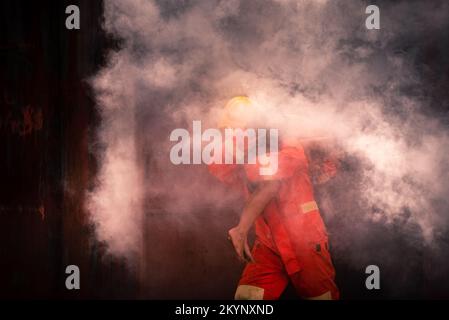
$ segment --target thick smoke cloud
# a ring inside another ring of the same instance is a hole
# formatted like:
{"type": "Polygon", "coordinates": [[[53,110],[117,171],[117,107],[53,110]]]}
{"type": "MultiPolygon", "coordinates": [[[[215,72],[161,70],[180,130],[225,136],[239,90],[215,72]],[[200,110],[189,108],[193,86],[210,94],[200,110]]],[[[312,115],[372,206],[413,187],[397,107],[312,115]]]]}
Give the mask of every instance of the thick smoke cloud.
{"type": "Polygon", "coordinates": [[[197,213],[209,207],[207,223],[220,224],[219,208],[234,208],[239,196],[223,189],[210,187],[213,180],[202,166],[173,166],[169,159],[169,132],[176,128],[190,128],[193,120],[201,120],[204,127],[214,127],[222,107],[230,97],[241,94],[249,95],[259,105],[258,124],[279,128],[284,138],[305,138],[326,135],[336,138],[345,152],[341,174],[321,196],[321,206],[333,228],[335,247],[349,263],[369,261],[369,257],[361,250],[346,250],[355,242],[360,244],[377,240],[368,237],[370,225],[398,225],[404,235],[410,232],[431,247],[436,233],[447,225],[448,128],[428,110],[433,102],[417,64],[416,50],[403,48],[426,43],[431,35],[448,31],[448,3],[444,1],[395,1],[381,2],[381,30],[365,29],[365,9],[368,4],[362,1],[300,1],[278,0],[241,1],[198,0],[172,1],[106,0],[104,22],[106,31],[121,40],[121,49],[110,53],[107,66],[92,79],[102,120],[98,138],[103,150],[98,152],[101,168],[96,189],[91,193],[88,205],[100,240],[105,241],[112,253],[127,256],[139,250],[142,236],[142,217],[147,210],[163,211],[193,230],[199,227],[197,213]]]}

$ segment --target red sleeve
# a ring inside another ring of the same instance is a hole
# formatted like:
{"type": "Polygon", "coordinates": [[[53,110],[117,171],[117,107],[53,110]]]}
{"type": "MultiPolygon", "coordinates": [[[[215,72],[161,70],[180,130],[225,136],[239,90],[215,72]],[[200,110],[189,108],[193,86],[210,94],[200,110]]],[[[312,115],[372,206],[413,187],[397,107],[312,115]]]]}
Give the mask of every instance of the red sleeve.
{"type": "Polygon", "coordinates": [[[338,161],[331,159],[327,158],[329,159],[325,159],[320,162],[316,161],[314,161],[310,171],[311,175],[312,178],[315,184],[322,184],[330,180],[336,176],[338,171],[338,161]]]}
{"type": "Polygon", "coordinates": [[[322,173],[331,178],[336,176],[338,169],[338,162],[335,160],[331,158],[329,158],[325,160],[320,168],[322,172],[322,173]]]}
{"type": "Polygon", "coordinates": [[[235,164],[211,164],[207,166],[210,173],[222,182],[228,184],[233,184],[237,183],[239,179],[238,171],[239,167],[235,164]]]}
{"type": "Polygon", "coordinates": [[[258,181],[275,180],[281,180],[290,178],[296,174],[300,171],[306,172],[308,164],[307,163],[307,159],[303,149],[300,145],[299,147],[290,147],[284,148],[277,153],[278,165],[277,171],[272,175],[261,175],[260,172],[261,164],[249,165],[245,165],[245,170],[248,180],[256,182],[258,181]]]}

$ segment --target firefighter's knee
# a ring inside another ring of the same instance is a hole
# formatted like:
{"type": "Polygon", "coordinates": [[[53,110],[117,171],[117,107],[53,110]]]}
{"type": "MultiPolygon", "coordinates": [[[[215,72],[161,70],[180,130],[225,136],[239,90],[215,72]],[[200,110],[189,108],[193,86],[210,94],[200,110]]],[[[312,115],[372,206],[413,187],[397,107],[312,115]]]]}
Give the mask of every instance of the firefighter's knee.
{"type": "Polygon", "coordinates": [[[264,294],[264,289],[259,287],[248,285],[239,285],[235,293],[235,300],[263,300],[264,294]]]}
{"type": "Polygon", "coordinates": [[[332,298],[331,291],[327,291],[327,292],[321,295],[315,297],[311,297],[305,299],[307,300],[332,300],[332,298]]]}

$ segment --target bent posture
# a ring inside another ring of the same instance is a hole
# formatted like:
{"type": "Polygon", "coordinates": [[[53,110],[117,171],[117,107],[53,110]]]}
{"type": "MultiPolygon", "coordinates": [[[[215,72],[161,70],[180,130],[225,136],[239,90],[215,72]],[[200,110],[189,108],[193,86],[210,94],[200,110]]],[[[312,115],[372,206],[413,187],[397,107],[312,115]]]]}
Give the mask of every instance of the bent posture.
{"type": "MultiPolygon", "coordinates": [[[[329,250],[327,233],[314,198],[313,187],[309,173],[309,164],[302,145],[298,143],[293,146],[282,146],[278,152],[278,169],[276,174],[262,177],[259,173],[260,164],[229,165],[223,164],[210,164],[209,171],[223,182],[231,186],[238,187],[245,193],[247,200],[238,225],[229,230],[229,237],[239,258],[247,262],[235,294],[235,299],[278,299],[290,281],[299,296],[306,299],[339,299],[339,291],[334,281],[335,273],[329,250]],[[249,248],[247,237],[250,229],[255,224],[256,238],[253,248],[249,248]]],[[[244,104],[249,104],[248,100],[244,100],[244,104]]]]}

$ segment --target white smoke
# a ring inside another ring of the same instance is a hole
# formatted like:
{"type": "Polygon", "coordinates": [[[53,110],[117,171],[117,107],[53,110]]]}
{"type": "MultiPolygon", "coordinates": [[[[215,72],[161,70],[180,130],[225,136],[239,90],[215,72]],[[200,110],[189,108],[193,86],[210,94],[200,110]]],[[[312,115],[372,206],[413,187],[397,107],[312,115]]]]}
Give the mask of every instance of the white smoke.
{"type": "MultiPolygon", "coordinates": [[[[166,132],[178,127],[188,127],[195,119],[214,127],[216,118],[227,99],[245,93],[259,105],[261,118],[265,125],[279,128],[285,136],[296,137],[331,136],[340,141],[346,153],[360,158],[362,180],[352,188],[358,188],[364,211],[351,214],[389,223],[407,209],[411,214],[410,222],[418,224],[425,238],[431,242],[434,227],[446,218],[433,206],[435,199],[445,198],[448,160],[446,152],[449,142],[446,131],[438,121],[424,114],[427,102],[420,94],[406,94],[406,87],[420,88],[421,80],[410,55],[395,51],[395,44],[406,33],[420,32],[423,25],[430,25],[437,31],[448,27],[441,10],[429,12],[422,4],[402,2],[382,8],[381,30],[366,30],[365,25],[365,9],[368,4],[361,1],[290,1],[286,0],[232,1],[207,0],[176,1],[105,0],[105,30],[122,41],[121,49],[110,55],[107,66],[92,80],[103,123],[99,131],[99,141],[104,148],[99,159],[101,168],[96,189],[90,194],[89,209],[96,225],[98,238],[108,244],[111,252],[122,255],[137,249],[141,237],[143,201],[156,195],[164,200],[162,205],[169,211],[188,213],[202,204],[218,206],[229,200],[217,201],[222,196],[207,187],[207,179],[187,173],[185,177],[178,177],[168,157],[170,145],[166,132]],[[143,149],[152,151],[150,156],[159,173],[144,178],[144,168],[139,154],[143,149]],[[396,12],[407,12],[412,5],[417,16],[414,20],[405,22],[396,12]],[[192,186],[200,194],[213,194],[208,197],[192,197],[192,186]]],[[[447,9],[449,4],[439,1],[440,5],[447,9]]],[[[183,213],[182,217],[188,223],[189,216],[183,213]]],[[[338,204],[344,207],[352,208],[350,204],[338,204]]]]}

